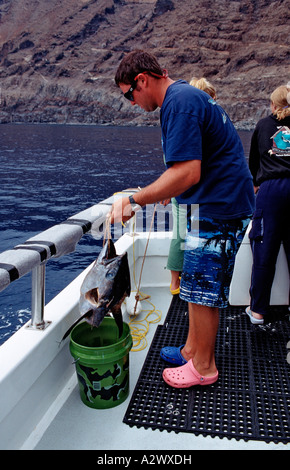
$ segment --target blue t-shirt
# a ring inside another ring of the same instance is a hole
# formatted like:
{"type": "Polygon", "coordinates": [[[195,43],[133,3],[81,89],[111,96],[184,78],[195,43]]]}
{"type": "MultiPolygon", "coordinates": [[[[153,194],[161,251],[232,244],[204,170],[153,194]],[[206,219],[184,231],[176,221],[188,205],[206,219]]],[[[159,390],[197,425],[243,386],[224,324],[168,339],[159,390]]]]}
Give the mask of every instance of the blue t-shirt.
{"type": "Polygon", "coordinates": [[[167,168],[175,162],[201,159],[201,178],[199,182],[176,198],[179,204],[199,204],[199,216],[223,219],[230,219],[246,217],[253,213],[255,203],[252,178],[244,154],[243,146],[235,129],[225,111],[206,93],[190,85],[186,81],[178,80],[168,87],[160,112],[162,135],[162,142],[167,168]]]}

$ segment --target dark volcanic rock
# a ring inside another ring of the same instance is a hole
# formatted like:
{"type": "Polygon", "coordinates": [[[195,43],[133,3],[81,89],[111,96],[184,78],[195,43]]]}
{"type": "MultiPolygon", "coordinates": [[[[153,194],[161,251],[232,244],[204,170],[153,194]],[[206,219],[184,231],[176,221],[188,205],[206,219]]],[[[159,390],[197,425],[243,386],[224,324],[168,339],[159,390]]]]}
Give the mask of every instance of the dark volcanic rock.
{"type": "Polygon", "coordinates": [[[183,78],[189,81],[192,76],[207,76],[217,88],[219,100],[239,129],[253,127],[258,119],[269,112],[269,96],[274,88],[290,80],[290,9],[287,1],[251,0],[230,1],[222,0],[200,2],[188,0],[70,0],[1,0],[0,5],[0,73],[1,77],[0,122],[44,122],[131,125],[158,125],[160,112],[145,113],[125,102],[114,82],[115,71],[125,52],[138,48],[153,52],[173,79],[183,78]]]}

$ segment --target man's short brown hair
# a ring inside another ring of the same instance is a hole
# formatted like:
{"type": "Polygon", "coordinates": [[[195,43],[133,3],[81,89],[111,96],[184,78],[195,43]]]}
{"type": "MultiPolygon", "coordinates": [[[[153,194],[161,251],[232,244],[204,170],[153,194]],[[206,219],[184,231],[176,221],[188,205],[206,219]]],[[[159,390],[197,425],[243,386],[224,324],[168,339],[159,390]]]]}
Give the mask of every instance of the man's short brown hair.
{"type": "Polygon", "coordinates": [[[155,56],[146,52],[142,50],[136,50],[127,54],[122,60],[117,70],[115,77],[115,83],[119,86],[120,83],[128,84],[132,84],[135,78],[139,73],[147,71],[147,72],[159,75],[161,79],[163,75],[163,71],[158,62],[155,56]]]}

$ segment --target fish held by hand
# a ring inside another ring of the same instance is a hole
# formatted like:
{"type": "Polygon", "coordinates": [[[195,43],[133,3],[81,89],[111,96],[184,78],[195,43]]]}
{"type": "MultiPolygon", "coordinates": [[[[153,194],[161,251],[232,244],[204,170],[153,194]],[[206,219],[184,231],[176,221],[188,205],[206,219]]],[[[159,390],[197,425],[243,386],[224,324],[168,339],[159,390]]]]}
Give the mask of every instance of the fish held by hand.
{"type": "Polygon", "coordinates": [[[63,338],[64,340],[76,324],[84,319],[94,327],[98,327],[107,313],[112,312],[119,330],[119,338],[122,334],[123,328],[123,321],[121,309],[121,305],[126,296],[130,296],[131,289],[130,276],[127,253],[117,255],[113,241],[108,239],[91,269],[86,276],[82,284],[79,304],[81,317],[75,322],[65,334],[63,338]]]}

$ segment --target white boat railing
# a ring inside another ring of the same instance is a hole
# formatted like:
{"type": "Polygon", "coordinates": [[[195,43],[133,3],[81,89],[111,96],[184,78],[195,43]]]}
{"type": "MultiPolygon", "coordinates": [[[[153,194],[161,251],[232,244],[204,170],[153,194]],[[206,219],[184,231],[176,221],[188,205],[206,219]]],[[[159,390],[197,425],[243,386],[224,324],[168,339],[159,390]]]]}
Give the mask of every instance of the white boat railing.
{"type": "MultiPolygon", "coordinates": [[[[129,188],[113,195],[109,198],[102,201],[56,225],[32,237],[23,243],[18,245],[13,248],[0,253],[0,292],[7,288],[12,282],[31,272],[32,276],[31,297],[31,321],[26,327],[37,330],[43,330],[51,323],[44,320],[45,295],[45,275],[47,260],[54,258],[59,258],[75,251],[76,246],[85,233],[90,232],[93,237],[98,239],[102,238],[104,231],[104,223],[113,203],[119,198],[133,194],[139,190],[134,188],[129,188]]],[[[165,209],[160,205],[159,215],[161,213],[158,224],[165,229],[167,223],[170,229],[170,222],[166,222],[164,214],[171,214],[170,208],[165,209]]],[[[135,217],[129,220],[127,228],[128,232],[131,233],[136,230],[135,217]]],[[[153,206],[147,206],[145,217],[153,212],[153,206]]],[[[142,224],[142,217],[138,219],[142,224]]],[[[147,226],[144,231],[148,230],[147,226]]]]}

